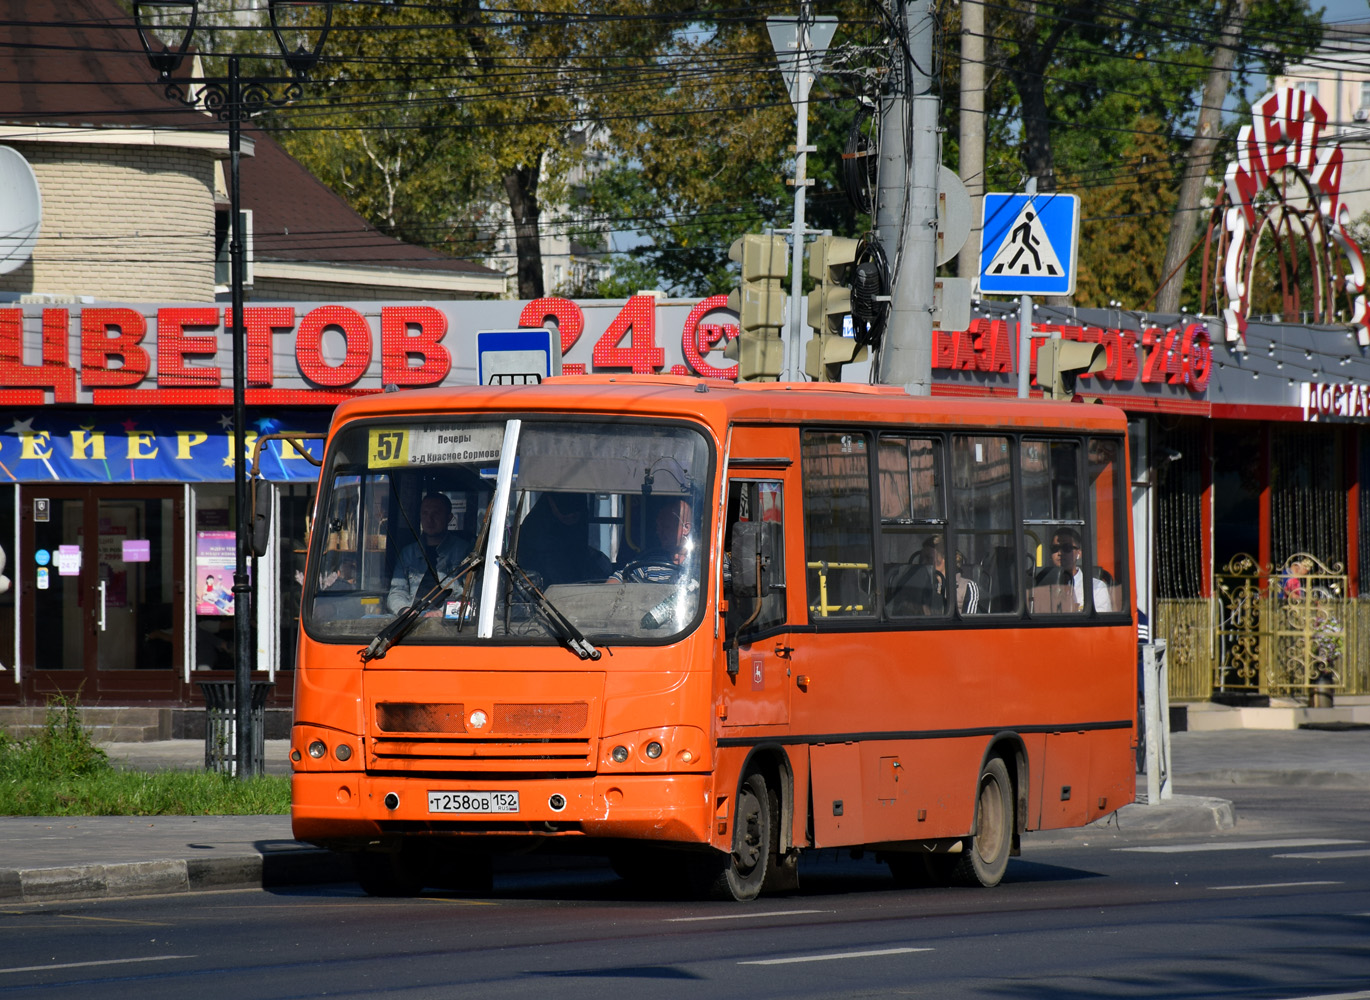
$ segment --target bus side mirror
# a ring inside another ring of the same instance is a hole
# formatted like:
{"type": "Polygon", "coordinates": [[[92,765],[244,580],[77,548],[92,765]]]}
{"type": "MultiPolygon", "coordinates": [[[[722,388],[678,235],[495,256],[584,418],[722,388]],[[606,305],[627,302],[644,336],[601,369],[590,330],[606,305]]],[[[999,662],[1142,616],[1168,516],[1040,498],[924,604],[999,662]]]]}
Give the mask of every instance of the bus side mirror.
{"type": "Polygon", "coordinates": [[[737,597],[750,598],[765,597],[775,585],[773,573],[774,555],[781,547],[781,525],[775,522],[736,522],[732,527],[731,568],[732,591],[737,597]]]}
{"type": "Polygon", "coordinates": [[[253,489],[252,499],[251,548],[256,557],[264,557],[267,553],[270,532],[271,484],[264,480],[257,480],[252,483],[253,489]]]}

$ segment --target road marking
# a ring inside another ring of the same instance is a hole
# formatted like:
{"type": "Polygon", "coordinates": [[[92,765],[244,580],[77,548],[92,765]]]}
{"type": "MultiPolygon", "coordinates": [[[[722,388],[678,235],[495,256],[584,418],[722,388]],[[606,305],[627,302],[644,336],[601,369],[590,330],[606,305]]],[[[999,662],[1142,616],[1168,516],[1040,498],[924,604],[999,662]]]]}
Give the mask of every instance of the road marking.
{"type": "Polygon", "coordinates": [[[137,958],[129,958],[31,966],[23,967],[0,968],[0,974],[42,971],[53,971],[57,970],[150,962],[195,958],[195,955],[163,955],[137,958]]]}
{"type": "Polygon", "coordinates": [[[144,926],[171,926],[170,922],[158,922],[118,918],[101,917],[77,914],[60,914],[59,916],[64,919],[83,920],[99,922],[106,922],[144,926]]]}
{"type": "Polygon", "coordinates": [[[1316,839],[1307,839],[1225,842],[1212,842],[1139,847],[1113,848],[1120,852],[1173,854],[1178,853],[1291,848],[1363,844],[1362,840],[1316,839]]]}
{"type": "Polygon", "coordinates": [[[1209,886],[1209,890],[1244,890],[1301,887],[1344,884],[1340,881],[1303,881],[1301,882],[1292,882],[1218,886],[1209,886]]]}
{"type": "Polygon", "coordinates": [[[744,965],[758,965],[765,966],[835,960],[874,957],[899,954],[906,954],[932,951],[932,948],[896,948],[878,950],[792,957],[788,958],[742,961],[737,964],[744,965]]]}
{"type": "Polygon", "coordinates": [[[1291,998],[1291,1000],[1370,1000],[1370,991],[1360,991],[1356,992],[1332,994],[1312,995],[1299,998],[1291,998]]]}
{"type": "Polygon", "coordinates": [[[1299,859],[1331,859],[1365,857],[1370,857],[1370,849],[1361,849],[1357,850],[1310,852],[1282,854],[1273,855],[1276,858],[1299,859]]]}
{"type": "Polygon", "coordinates": [[[751,919],[761,919],[806,914],[830,913],[836,911],[815,909],[799,909],[788,911],[774,911],[762,913],[746,913],[676,918],[668,918],[663,922],[696,922],[722,920],[751,919]]]}

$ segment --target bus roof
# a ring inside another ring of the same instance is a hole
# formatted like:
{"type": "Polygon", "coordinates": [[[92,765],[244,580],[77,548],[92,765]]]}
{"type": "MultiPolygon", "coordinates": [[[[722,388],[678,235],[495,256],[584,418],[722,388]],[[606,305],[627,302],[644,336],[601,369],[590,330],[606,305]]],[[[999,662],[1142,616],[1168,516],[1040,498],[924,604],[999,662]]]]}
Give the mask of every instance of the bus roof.
{"type": "Polygon", "coordinates": [[[909,396],[901,387],[835,383],[738,383],[683,375],[562,375],[529,385],[472,386],[406,390],[360,397],[340,404],[334,415],[334,425],[351,419],[392,415],[434,416],[450,412],[498,412],[531,413],[547,411],[643,416],[694,417],[721,429],[732,423],[840,423],[853,421],[896,424],[922,423],[1030,428],[1069,428],[1121,432],[1127,424],[1124,412],[1114,407],[1034,400],[909,396]]]}

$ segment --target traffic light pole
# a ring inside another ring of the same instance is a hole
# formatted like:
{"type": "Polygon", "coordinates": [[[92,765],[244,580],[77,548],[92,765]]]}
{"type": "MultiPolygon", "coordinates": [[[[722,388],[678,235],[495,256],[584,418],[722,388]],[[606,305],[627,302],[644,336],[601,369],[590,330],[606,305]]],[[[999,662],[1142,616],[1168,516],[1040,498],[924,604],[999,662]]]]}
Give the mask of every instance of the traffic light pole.
{"type": "Polygon", "coordinates": [[[931,394],[933,292],[936,266],[937,189],[940,158],[938,146],[938,99],[933,91],[933,22],[930,0],[900,1],[897,12],[906,40],[901,78],[902,94],[886,102],[881,125],[880,176],[876,228],[886,246],[895,246],[890,318],[880,351],[878,378],[881,384],[901,385],[912,395],[931,394]]]}
{"type": "MultiPolygon", "coordinates": [[[[1032,328],[1032,304],[1030,295],[1025,294],[1020,297],[1020,307],[1018,321],[1018,352],[1017,399],[1029,399],[1032,328]]],[[[1026,181],[1025,193],[1030,197],[1036,194],[1037,180],[1036,176],[1029,176],[1026,181]]],[[[1059,337],[1059,330],[1055,335],[1059,337]]]]}
{"type": "Polygon", "coordinates": [[[791,286],[790,301],[790,339],[781,380],[788,381],[801,381],[803,332],[802,296],[806,226],[806,189],[812,183],[807,177],[807,154],[816,150],[808,146],[808,105],[813,79],[813,58],[809,30],[812,19],[812,5],[808,0],[801,3],[796,52],[797,57],[794,102],[796,113],[796,160],[794,184],[794,208],[792,230],[791,286]]]}

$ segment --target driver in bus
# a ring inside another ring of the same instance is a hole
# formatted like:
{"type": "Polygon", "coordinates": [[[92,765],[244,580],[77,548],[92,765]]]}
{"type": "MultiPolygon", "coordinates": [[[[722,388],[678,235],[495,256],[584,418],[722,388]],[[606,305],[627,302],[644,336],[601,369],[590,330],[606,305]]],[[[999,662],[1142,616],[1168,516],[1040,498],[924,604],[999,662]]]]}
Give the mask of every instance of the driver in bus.
{"type": "Polygon", "coordinates": [[[611,575],[608,582],[674,583],[678,580],[692,550],[690,506],[688,501],[670,499],[658,508],[654,522],[655,544],[611,575]]]}
{"type": "Polygon", "coordinates": [[[432,492],[421,501],[419,517],[420,539],[404,547],[401,551],[393,573],[387,598],[387,607],[393,613],[397,613],[430,591],[432,587],[455,571],[470,550],[471,544],[467,539],[449,530],[452,510],[451,500],[442,492],[432,492]]]}

